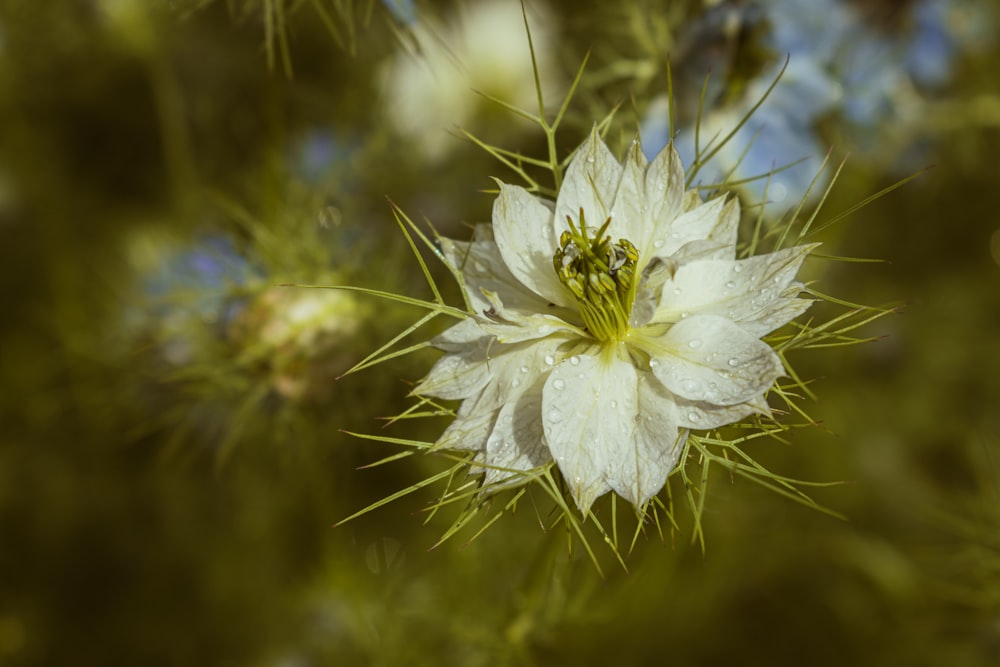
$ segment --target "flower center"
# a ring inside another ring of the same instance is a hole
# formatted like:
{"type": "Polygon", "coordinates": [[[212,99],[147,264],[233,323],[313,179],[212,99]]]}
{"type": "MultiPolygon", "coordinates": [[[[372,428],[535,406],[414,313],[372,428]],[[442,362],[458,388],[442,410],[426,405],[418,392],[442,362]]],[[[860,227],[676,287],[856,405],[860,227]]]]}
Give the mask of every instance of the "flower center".
{"type": "Polygon", "coordinates": [[[554,253],[553,264],[560,281],[576,296],[582,318],[590,334],[602,341],[622,341],[627,334],[630,313],[635,294],[635,269],[639,254],[632,243],[625,239],[619,239],[617,243],[610,243],[610,236],[604,235],[611,221],[610,216],[598,230],[587,229],[583,209],[580,209],[579,226],[567,215],[568,230],[560,235],[560,248],[554,253]]]}

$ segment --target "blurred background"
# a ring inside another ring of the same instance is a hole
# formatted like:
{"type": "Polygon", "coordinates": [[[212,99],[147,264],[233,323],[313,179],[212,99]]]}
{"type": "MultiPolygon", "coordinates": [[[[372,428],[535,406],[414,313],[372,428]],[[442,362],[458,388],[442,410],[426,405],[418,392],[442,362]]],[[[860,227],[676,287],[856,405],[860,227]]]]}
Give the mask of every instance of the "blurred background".
{"type": "MultiPolygon", "coordinates": [[[[989,0],[858,0],[527,2],[540,83],[554,112],[588,53],[590,57],[556,142],[563,156],[617,104],[608,137],[623,143],[640,128],[646,152],[655,153],[669,139],[668,60],[675,100],[677,145],[691,157],[700,105],[700,141],[730,130],[788,64],[775,91],[698,179],[745,178],[803,159],[774,177],[766,196],[775,215],[826,187],[806,192],[824,155],[850,156],[817,221],[822,222],[909,174],[933,168],[821,234],[826,254],[887,260],[883,263],[812,262],[819,290],[859,303],[906,302],[904,310],[861,329],[872,344],[796,352],[791,361],[821,399],[806,406],[821,425],[791,432],[790,445],[760,440],[751,453],[784,476],[847,483],[817,491],[816,499],[848,518],[839,521],[717,471],[705,506],[706,551],[690,543],[690,517],[679,509],[676,536],[641,538],[623,570],[611,563],[602,577],[562,531],[544,532],[530,504],[469,543],[470,531],[432,550],[449,519],[424,520],[433,491],[421,491],[339,527],[332,525],[370,503],[447,467],[432,456],[358,470],[400,450],[347,436],[343,430],[373,432],[408,405],[407,392],[435,359],[432,353],[412,355],[338,380],[338,376],[415,320],[420,313],[350,292],[277,287],[283,283],[354,284],[427,298],[429,293],[386,199],[449,236],[467,238],[469,224],[489,220],[491,175],[515,183],[517,176],[459,133],[461,127],[499,147],[545,159],[545,135],[472,90],[533,110],[536,96],[520,7],[516,1],[295,0],[0,0],[0,661],[0,665],[424,665],[638,664],[993,665],[1000,663],[1000,194],[994,157],[1000,152],[999,3],[989,0]]],[[[431,418],[394,427],[395,437],[433,440],[447,422],[431,418]]],[[[763,197],[763,181],[742,187],[748,207],[763,197]]]]}

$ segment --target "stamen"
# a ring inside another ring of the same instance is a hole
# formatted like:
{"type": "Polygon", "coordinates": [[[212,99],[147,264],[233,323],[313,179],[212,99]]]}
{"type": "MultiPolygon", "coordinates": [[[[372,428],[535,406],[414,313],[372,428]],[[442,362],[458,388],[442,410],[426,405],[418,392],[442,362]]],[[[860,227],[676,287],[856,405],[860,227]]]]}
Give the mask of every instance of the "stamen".
{"type": "Polygon", "coordinates": [[[553,258],[554,268],[560,280],[576,297],[582,317],[589,332],[601,341],[623,340],[627,334],[629,317],[635,294],[635,267],[638,260],[638,252],[632,243],[624,238],[613,244],[605,233],[610,225],[610,216],[598,230],[587,227],[584,212],[580,209],[579,226],[567,215],[569,229],[560,235],[560,246],[553,258]]]}

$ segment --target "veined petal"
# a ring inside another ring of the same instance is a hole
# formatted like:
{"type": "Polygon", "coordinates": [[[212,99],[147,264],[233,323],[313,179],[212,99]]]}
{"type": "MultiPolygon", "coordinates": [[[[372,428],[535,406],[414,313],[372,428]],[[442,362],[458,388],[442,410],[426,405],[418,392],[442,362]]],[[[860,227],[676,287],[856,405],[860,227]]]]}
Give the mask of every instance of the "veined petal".
{"type": "Polygon", "coordinates": [[[552,211],[538,199],[519,186],[500,184],[501,191],[493,205],[493,229],[497,245],[505,263],[512,275],[526,287],[548,302],[561,306],[567,306],[573,304],[573,297],[560,282],[553,267],[553,256],[557,247],[558,237],[553,222],[552,211]]]}
{"type": "Polygon", "coordinates": [[[656,241],[662,239],[669,233],[671,223],[683,210],[685,177],[682,163],[671,142],[660,151],[649,166],[645,176],[645,199],[649,224],[640,244],[635,242],[640,252],[640,269],[653,256],[662,256],[660,249],[652,247],[656,241]]]}
{"type": "Polygon", "coordinates": [[[580,209],[584,211],[588,226],[600,227],[611,214],[615,196],[622,174],[623,167],[612,154],[598,134],[596,125],[587,140],[578,148],[567,169],[556,203],[553,232],[556,240],[563,230],[567,229],[566,216],[579,223],[580,209]]]}
{"type": "Polygon", "coordinates": [[[415,387],[411,394],[421,396],[429,396],[452,400],[465,399],[474,396],[482,391],[490,381],[491,373],[485,361],[492,343],[492,337],[484,337],[476,339],[456,353],[447,353],[436,362],[429,372],[426,378],[415,387]]]}
{"type": "Polygon", "coordinates": [[[596,498],[610,490],[609,471],[618,470],[620,463],[616,460],[635,438],[637,406],[636,371],[630,361],[614,358],[610,360],[597,355],[581,355],[564,361],[552,371],[545,383],[542,400],[542,414],[545,437],[552,455],[557,463],[579,509],[585,516],[596,498]]]}
{"type": "Polygon", "coordinates": [[[696,315],[683,320],[673,326],[662,336],[655,338],[634,337],[638,346],[647,351],[651,358],[650,365],[656,378],[673,393],[686,399],[720,405],[733,405],[749,401],[765,392],[783,372],[781,361],[770,347],[725,318],[714,315],[696,315]]]}
{"type": "MultiPolygon", "coordinates": [[[[721,239],[728,241],[732,235],[733,219],[734,214],[738,222],[738,203],[727,203],[725,196],[720,196],[689,211],[682,214],[661,230],[658,235],[652,242],[653,251],[656,256],[668,257],[689,242],[699,240],[717,241],[721,239]]],[[[737,202],[734,198],[731,202],[737,202]]]]}
{"type": "MultiPolygon", "coordinates": [[[[495,293],[483,290],[483,296],[491,306],[485,312],[486,321],[481,323],[482,328],[495,336],[500,343],[509,344],[545,337],[562,331],[580,333],[579,326],[571,324],[554,314],[508,309],[495,293]]],[[[568,316],[576,314],[566,309],[557,309],[546,306],[544,310],[553,310],[568,316]]]]}
{"type": "Polygon", "coordinates": [[[448,261],[461,272],[464,282],[465,291],[472,309],[479,316],[491,306],[483,295],[483,289],[496,293],[507,307],[536,311],[544,309],[548,302],[527,287],[513,275],[503,258],[498,245],[493,240],[483,241],[463,242],[442,238],[440,242],[442,251],[448,261]]]}
{"type": "Polygon", "coordinates": [[[640,266],[642,266],[644,241],[651,234],[645,199],[645,177],[648,164],[639,144],[634,140],[626,157],[621,176],[615,195],[611,211],[612,220],[608,233],[613,241],[624,238],[630,241],[639,250],[640,266]]]}
{"type": "Polygon", "coordinates": [[[513,400],[505,403],[499,410],[491,432],[485,444],[485,450],[482,460],[487,466],[485,473],[484,485],[495,485],[515,476],[515,471],[526,471],[543,465],[552,460],[545,444],[542,425],[542,395],[544,380],[537,382],[513,400]]]}
{"type": "Polygon", "coordinates": [[[494,335],[486,331],[477,318],[471,316],[464,319],[433,338],[430,342],[433,347],[452,353],[460,353],[476,345],[478,340],[483,339],[482,345],[486,346],[486,341],[494,335]]]}
{"type": "Polygon", "coordinates": [[[737,422],[752,414],[765,412],[753,403],[741,403],[733,405],[717,405],[702,401],[690,401],[680,397],[675,398],[679,425],[685,428],[693,430],[704,430],[717,428],[737,422]]]}
{"type": "Polygon", "coordinates": [[[740,260],[713,260],[693,261],[679,266],[671,278],[664,283],[660,302],[652,321],[659,322],[677,321],[683,313],[718,314],[739,323],[758,337],[786,323],[808,307],[808,300],[802,306],[784,294],[807,255],[816,244],[790,248],[776,252],[740,260]]]}
{"type": "Polygon", "coordinates": [[[608,483],[616,493],[640,509],[663,488],[669,473],[677,464],[687,433],[678,429],[674,397],[648,372],[639,372],[637,380],[637,411],[632,417],[635,424],[635,438],[613,440],[619,446],[618,451],[611,456],[607,476],[608,483]]]}
{"type": "Polygon", "coordinates": [[[499,408],[506,403],[515,399],[547,375],[559,363],[560,357],[558,350],[561,345],[567,341],[566,337],[553,336],[510,345],[496,344],[484,364],[489,369],[490,381],[483,389],[478,400],[482,409],[490,410],[499,408]]]}
{"type": "Polygon", "coordinates": [[[471,398],[462,402],[454,419],[435,444],[434,448],[441,448],[485,452],[487,441],[498,415],[498,410],[480,409],[475,399],[471,398]]]}

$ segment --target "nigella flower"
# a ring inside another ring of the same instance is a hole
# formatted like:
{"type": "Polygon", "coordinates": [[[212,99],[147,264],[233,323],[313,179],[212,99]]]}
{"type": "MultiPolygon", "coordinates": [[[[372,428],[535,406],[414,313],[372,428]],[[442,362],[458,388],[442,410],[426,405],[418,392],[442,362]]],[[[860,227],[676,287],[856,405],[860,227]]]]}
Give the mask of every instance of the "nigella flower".
{"type": "Polygon", "coordinates": [[[441,447],[476,451],[475,462],[483,467],[486,488],[518,483],[518,474],[555,461],[577,505],[585,515],[596,498],[611,490],[641,509],[664,485],[666,478],[679,461],[689,429],[712,429],[769,411],[764,395],[784,370],[778,355],[761,338],[803,312],[811,302],[798,296],[802,286],[794,277],[811,246],[800,246],[737,260],[738,201],[721,196],[704,203],[695,191],[684,192],[684,169],[671,145],[648,162],[636,140],[621,164],[594,131],[571,160],[555,203],[539,198],[519,186],[503,184],[493,207],[493,225],[480,225],[472,242],[442,241],[444,256],[462,278],[472,315],[447,330],[432,342],[445,353],[414,394],[462,401],[454,421],[437,443],[441,447]]]}

